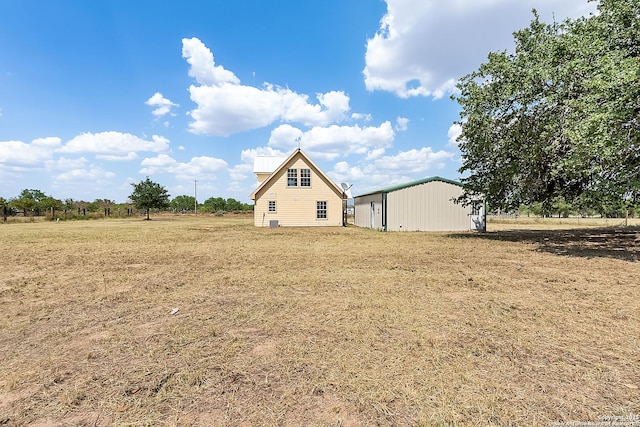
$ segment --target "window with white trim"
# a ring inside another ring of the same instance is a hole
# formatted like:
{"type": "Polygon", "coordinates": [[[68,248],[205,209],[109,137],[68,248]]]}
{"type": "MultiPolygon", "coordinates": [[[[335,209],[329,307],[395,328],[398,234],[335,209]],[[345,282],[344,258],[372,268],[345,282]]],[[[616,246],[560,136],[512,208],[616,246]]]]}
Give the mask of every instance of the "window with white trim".
{"type": "Polygon", "coordinates": [[[269,200],[268,203],[268,212],[272,213],[276,212],[276,201],[272,200],[269,200]]]}
{"type": "Polygon", "coordinates": [[[297,187],[298,183],[297,173],[297,169],[293,168],[289,168],[291,169],[287,169],[287,186],[290,187],[297,187]]]}
{"type": "Polygon", "coordinates": [[[316,204],[316,218],[319,219],[327,219],[327,201],[317,201],[316,204]]]}
{"type": "Polygon", "coordinates": [[[311,170],[309,169],[301,169],[300,172],[300,186],[303,187],[310,187],[311,185],[311,170]]]}

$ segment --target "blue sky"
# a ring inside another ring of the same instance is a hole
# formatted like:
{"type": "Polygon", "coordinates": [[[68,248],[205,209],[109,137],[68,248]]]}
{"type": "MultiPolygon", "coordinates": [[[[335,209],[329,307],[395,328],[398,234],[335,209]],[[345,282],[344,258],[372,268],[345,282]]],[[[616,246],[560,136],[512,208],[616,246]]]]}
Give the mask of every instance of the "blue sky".
{"type": "Polygon", "coordinates": [[[456,180],[461,162],[455,139],[459,108],[449,97],[457,79],[477,68],[490,51],[512,49],[512,32],[528,25],[535,7],[546,22],[595,12],[595,4],[582,0],[313,0],[158,1],[0,0],[0,197],[15,198],[23,188],[38,189],[58,199],[126,201],[134,183],[149,177],[167,188],[172,197],[193,194],[196,179],[199,203],[210,197],[234,198],[246,203],[257,182],[251,170],[255,155],[287,155],[299,145],[336,183],[348,182],[356,195],[386,186],[437,175],[456,180]]]}

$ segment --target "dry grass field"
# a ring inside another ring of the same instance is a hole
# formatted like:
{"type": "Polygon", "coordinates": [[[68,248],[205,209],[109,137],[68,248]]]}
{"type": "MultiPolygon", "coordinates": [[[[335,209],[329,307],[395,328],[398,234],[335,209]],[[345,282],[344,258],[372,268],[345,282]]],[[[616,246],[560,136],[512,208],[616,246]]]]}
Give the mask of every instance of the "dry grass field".
{"type": "Polygon", "coordinates": [[[0,224],[0,426],[63,426],[152,425],[183,426],[516,426],[581,425],[640,417],[640,228],[594,223],[491,222],[487,234],[385,233],[352,227],[316,229],[256,229],[247,218],[161,216],[149,221],[136,219],[0,224]]]}

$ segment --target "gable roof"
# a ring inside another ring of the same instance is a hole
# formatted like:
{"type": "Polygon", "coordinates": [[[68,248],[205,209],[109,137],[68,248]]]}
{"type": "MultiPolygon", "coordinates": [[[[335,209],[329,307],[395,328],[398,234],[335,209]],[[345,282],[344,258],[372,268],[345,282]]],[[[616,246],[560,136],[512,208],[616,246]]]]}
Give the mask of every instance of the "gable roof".
{"type": "MultiPolygon", "coordinates": [[[[300,148],[298,148],[275,169],[251,194],[249,197],[251,200],[255,200],[257,194],[264,188],[284,169],[298,156],[302,157],[306,162],[315,172],[336,194],[342,198],[345,197],[342,189],[327,176],[322,171],[300,148]]],[[[255,171],[255,164],[254,169],[255,171]]]]}
{"type": "Polygon", "coordinates": [[[390,186],[374,191],[359,195],[354,197],[359,197],[366,196],[379,193],[388,193],[399,190],[431,182],[438,181],[447,183],[462,187],[463,185],[461,182],[444,178],[437,176],[426,178],[419,180],[397,185],[390,186]]]}

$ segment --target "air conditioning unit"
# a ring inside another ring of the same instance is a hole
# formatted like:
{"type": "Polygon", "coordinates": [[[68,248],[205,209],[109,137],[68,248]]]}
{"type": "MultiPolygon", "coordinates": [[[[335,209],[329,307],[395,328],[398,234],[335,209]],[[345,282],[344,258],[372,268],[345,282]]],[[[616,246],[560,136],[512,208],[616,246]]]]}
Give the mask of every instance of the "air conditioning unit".
{"type": "Polygon", "coordinates": [[[270,228],[278,228],[279,226],[279,221],[277,220],[270,220],[269,223],[270,228]]]}

